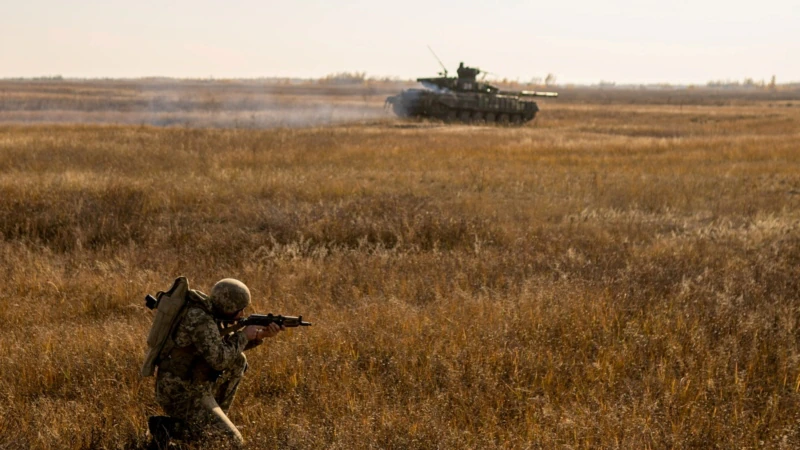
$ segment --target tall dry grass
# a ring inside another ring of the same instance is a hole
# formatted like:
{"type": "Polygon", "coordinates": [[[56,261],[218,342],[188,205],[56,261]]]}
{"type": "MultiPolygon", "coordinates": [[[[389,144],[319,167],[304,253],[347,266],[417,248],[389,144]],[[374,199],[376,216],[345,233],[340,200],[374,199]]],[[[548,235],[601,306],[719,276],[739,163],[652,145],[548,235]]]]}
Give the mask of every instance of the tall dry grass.
{"type": "Polygon", "coordinates": [[[428,123],[378,122],[366,125],[272,130],[159,128],[143,126],[0,126],[0,324],[0,448],[140,448],[144,443],[146,416],[158,413],[151,380],[137,376],[151,315],[143,306],[143,294],[165,288],[181,273],[201,290],[225,276],[243,279],[254,293],[255,311],[303,315],[314,327],[284,334],[249,354],[250,367],[231,415],[252,448],[794,448],[800,445],[800,366],[798,288],[800,277],[798,108],[754,102],[741,106],[612,105],[550,102],[530,127],[443,127],[428,123]]]}

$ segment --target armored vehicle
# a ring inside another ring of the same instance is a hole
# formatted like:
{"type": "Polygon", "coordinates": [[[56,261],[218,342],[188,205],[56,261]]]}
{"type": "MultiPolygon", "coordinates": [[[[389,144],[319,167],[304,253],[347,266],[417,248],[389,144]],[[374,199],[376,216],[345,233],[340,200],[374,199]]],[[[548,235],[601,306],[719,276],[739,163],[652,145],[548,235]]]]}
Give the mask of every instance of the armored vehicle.
{"type": "Polygon", "coordinates": [[[447,122],[520,124],[533,120],[539,109],[532,97],[558,97],[556,92],[504,91],[493,85],[477,80],[480,69],[466,66],[462,62],[457,71],[457,77],[448,77],[446,70],[438,77],[416,79],[427,89],[407,89],[397,95],[388,97],[385,102],[399,117],[420,117],[441,119],[447,122]]]}

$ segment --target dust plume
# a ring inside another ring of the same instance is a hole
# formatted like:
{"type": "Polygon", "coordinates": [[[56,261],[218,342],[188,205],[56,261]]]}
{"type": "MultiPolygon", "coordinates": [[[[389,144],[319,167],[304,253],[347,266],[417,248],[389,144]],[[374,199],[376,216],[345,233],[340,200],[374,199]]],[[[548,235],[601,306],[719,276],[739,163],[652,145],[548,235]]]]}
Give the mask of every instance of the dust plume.
{"type": "Polygon", "coordinates": [[[154,79],[150,80],[96,80],[0,81],[0,124],[41,123],[139,124],[157,126],[270,128],[277,127],[302,127],[375,120],[389,117],[382,107],[386,95],[397,90],[394,86],[375,87],[364,84],[349,86],[331,86],[310,82],[300,83],[241,80],[187,80],[154,79]]]}

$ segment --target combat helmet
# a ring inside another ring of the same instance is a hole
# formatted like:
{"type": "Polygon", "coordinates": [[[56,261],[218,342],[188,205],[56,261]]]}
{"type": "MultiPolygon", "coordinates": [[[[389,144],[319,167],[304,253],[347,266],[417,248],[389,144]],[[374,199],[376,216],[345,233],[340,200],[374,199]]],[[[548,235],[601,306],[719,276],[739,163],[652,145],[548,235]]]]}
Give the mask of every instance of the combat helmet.
{"type": "Polygon", "coordinates": [[[214,315],[223,318],[230,318],[236,315],[236,313],[250,305],[251,299],[250,291],[246,285],[238,280],[230,278],[219,280],[212,288],[209,298],[214,315]]]}

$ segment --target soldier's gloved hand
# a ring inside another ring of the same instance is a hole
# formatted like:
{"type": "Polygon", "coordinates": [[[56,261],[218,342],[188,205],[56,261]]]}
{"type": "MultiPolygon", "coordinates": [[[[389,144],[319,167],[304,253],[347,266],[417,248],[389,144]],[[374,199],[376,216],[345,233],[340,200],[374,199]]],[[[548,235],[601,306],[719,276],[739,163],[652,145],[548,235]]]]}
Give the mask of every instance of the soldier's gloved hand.
{"type": "Polygon", "coordinates": [[[274,323],[270,323],[268,327],[264,328],[262,332],[259,336],[259,339],[262,339],[266,337],[269,338],[276,336],[279,332],[285,330],[285,326],[280,326],[274,323]]]}
{"type": "Polygon", "coordinates": [[[246,326],[243,331],[249,341],[260,340],[260,335],[263,334],[263,327],[255,325],[246,326]]]}
{"type": "Polygon", "coordinates": [[[261,340],[265,338],[270,338],[276,336],[279,332],[284,330],[284,326],[279,326],[275,323],[271,323],[268,327],[263,327],[255,325],[251,325],[244,328],[244,332],[248,340],[261,340]]]}

